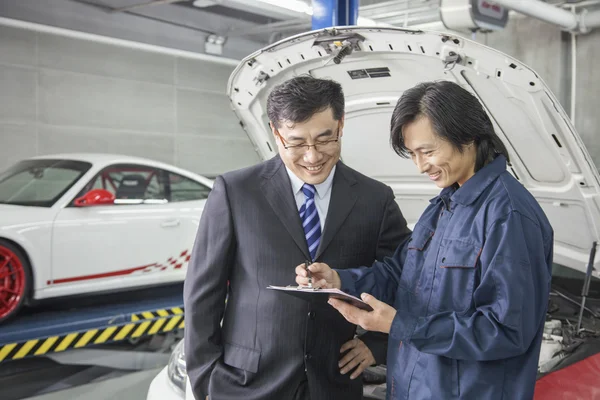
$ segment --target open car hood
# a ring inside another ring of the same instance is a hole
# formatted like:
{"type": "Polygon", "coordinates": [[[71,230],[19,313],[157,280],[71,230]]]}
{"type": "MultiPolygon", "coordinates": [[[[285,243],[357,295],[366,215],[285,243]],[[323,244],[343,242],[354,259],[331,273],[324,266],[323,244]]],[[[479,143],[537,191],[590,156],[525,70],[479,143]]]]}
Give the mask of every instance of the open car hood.
{"type": "MultiPolygon", "coordinates": [[[[441,191],[415,168],[412,162],[396,155],[389,143],[390,117],[397,100],[404,90],[424,81],[449,80],[456,82],[476,95],[485,107],[493,122],[497,132],[507,146],[511,160],[508,169],[538,200],[555,230],[555,262],[585,272],[593,242],[598,240],[600,222],[599,175],[581,140],[555,96],[535,72],[517,60],[490,48],[464,38],[441,33],[389,28],[341,27],[310,32],[291,37],[260,50],[244,59],[230,76],[228,92],[233,109],[263,160],[276,155],[277,147],[268,125],[266,102],[268,94],[274,86],[292,77],[307,73],[315,77],[334,79],[342,84],[346,98],[346,119],[342,144],[342,159],[348,165],[391,186],[408,224],[415,224],[428,202],[441,191]]],[[[600,266],[600,256],[595,265],[600,266]]]]}

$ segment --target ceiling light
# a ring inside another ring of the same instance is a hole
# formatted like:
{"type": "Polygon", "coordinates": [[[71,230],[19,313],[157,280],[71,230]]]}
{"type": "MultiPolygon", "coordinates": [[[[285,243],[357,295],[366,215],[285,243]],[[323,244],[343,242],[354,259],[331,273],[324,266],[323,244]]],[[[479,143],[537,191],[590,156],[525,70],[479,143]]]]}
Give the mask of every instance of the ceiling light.
{"type": "Polygon", "coordinates": [[[193,6],[201,8],[208,7],[216,5],[216,1],[212,0],[196,0],[193,2],[193,6]]]}

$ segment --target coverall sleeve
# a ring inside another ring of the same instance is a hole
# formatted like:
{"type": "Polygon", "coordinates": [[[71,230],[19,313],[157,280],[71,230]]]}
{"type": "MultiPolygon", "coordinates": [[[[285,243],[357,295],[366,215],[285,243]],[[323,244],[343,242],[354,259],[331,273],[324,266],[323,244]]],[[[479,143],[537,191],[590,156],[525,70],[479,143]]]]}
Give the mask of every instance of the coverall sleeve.
{"type": "Polygon", "coordinates": [[[362,267],[350,269],[336,270],[341,280],[341,290],[358,297],[362,293],[368,293],[374,296],[378,299],[390,305],[393,305],[401,274],[404,261],[406,259],[408,238],[397,248],[395,253],[390,257],[386,257],[381,261],[377,261],[370,267],[362,267]]]}
{"type": "MultiPolygon", "coordinates": [[[[393,321],[390,333],[395,339],[409,342],[422,352],[458,359],[483,361],[509,358],[525,353],[535,337],[540,325],[544,323],[550,286],[552,253],[548,238],[544,238],[538,223],[514,210],[492,224],[486,235],[486,240],[481,255],[481,280],[473,292],[472,299],[475,310],[462,314],[454,312],[443,312],[423,317],[411,314],[411,310],[400,307],[393,321]]],[[[462,294],[453,292],[454,297],[462,294]]]]}
{"type": "Polygon", "coordinates": [[[184,285],[185,323],[184,344],[187,374],[196,399],[205,399],[208,394],[209,380],[215,364],[223,356],[222,335],[220,324],[224,313],[228,279],[232,264],[232,255],[235,249],[235,240],[232,219],[224,180],[218,176],[207,200],[200,222],[184,285]]]}
{"type": "MultiPolygon", "coordinates": [[[[392,190],[388,186],[387,190],[388,194],[380,226],[376,252],[376,259],[380,260],[392,255],[400,243],[410,237],[411,233],[396,201],[392,190]]],[[[387,358],[387,349],[388,335],[380,332],[366,332],[358,337],[370,348],[377,364],[386,364],[387,358]]]]}

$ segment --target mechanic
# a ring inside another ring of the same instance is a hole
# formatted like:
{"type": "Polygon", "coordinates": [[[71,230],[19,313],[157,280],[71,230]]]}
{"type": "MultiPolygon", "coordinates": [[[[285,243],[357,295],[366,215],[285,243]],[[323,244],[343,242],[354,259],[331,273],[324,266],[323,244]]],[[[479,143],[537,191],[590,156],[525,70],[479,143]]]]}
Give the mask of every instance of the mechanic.
{"type": "MultiPolygon", "coordinates": [[[[442,190],[439,196],[433,198],[416,225],[411,238],[399,246],[393,257],[374,263],[371,268],[331,269],[325,262],[309,265],[315,287],[335,287],[359,296],[374,309],[369,313],[339,300],[330,299],[330,303],[349,321],[369,330],[389,333],[387,394],[389,399],[532,399],[533,395],[550,286],[553,251],[553,230],[537,201],[506,169],[509,158],[506,148],[494,131],[493,125],[477,98],[456,83],[442,81],[419,84],[403,93],[394,110],[391,122],[391,143],[401,157],[411,157],[420,172],[426,174],[442,190]]],[[[306,284],[306,270],[301,266],[296,268],[298,284],[306,284]]]]}
{"type": "Polygon", "coordinates": [[[339,160],[344,126],[344,97],[341,85],[337,82],[300,75],[272,89],[267,101],[267,112],[279,155],[262,163],[217,177],[203,212],[184,287],[185,317],[185,352],[188,376],[196,399],[291,400],[362,399],[362,381],[358,377],[366,367],[375,363],[384,363],[387,346],[387,335],[369,332],[355,339],[356,326],[347,322],[340,314],[326,304],[310,305],[302,300],[266,289],[270,285],[288,285],[294,281],[294,266],[308,259],[336,264],[340,268],[358,267],[392,255],[397,246],[411,234],[390,188],[347,167],[339,160]]]}

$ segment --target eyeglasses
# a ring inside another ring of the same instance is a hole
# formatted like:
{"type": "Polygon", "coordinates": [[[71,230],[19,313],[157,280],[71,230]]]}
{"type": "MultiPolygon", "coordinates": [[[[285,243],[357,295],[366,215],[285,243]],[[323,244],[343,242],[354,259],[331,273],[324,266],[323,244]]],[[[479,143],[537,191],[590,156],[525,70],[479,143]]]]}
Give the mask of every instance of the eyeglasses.
{"type": "Polygon", "coordinates": [[[339,127],[335,139],[325,140],[318,140],[313,144],[308,144],[306,143],[294,145],[289,145],[286,141],[277,130],[275,131],[277,135],[280,139],[284,148],[288,151],[293,155],[304,155],[309,151],[311,147],[314,147],[317,152],[322,153],[327,153],[333,151],[337,146],[339,139],[339,127]]]}

